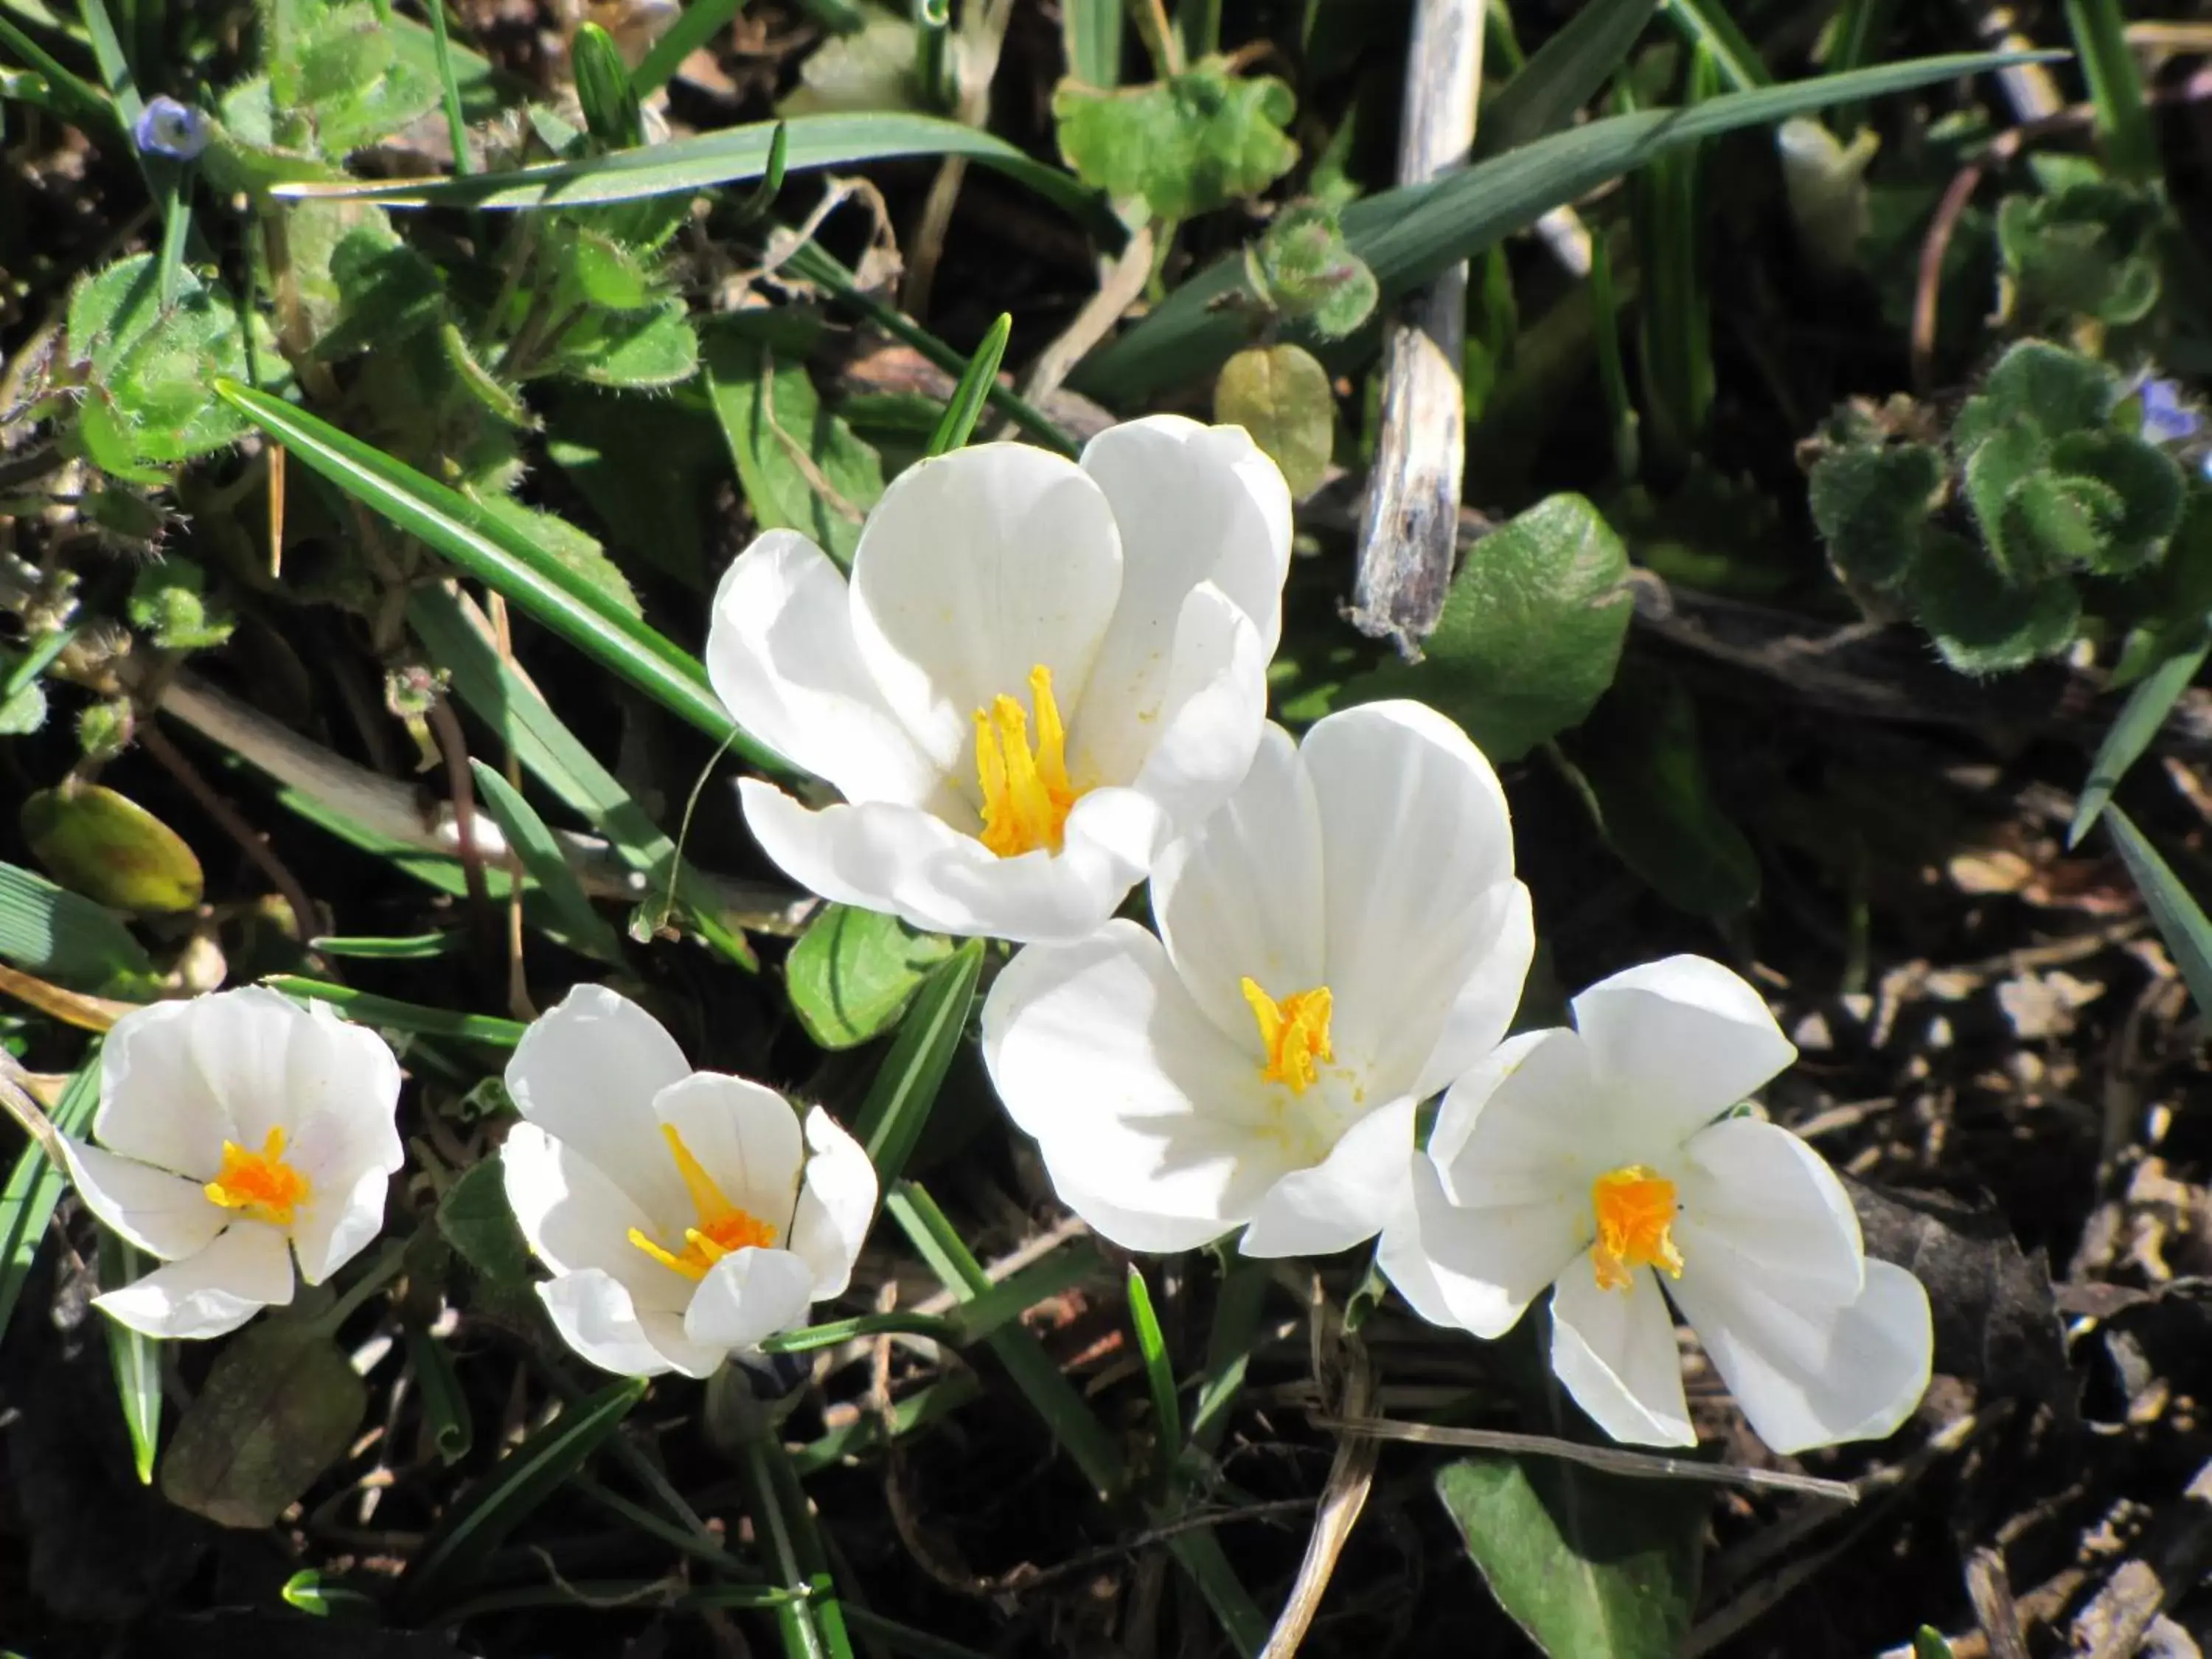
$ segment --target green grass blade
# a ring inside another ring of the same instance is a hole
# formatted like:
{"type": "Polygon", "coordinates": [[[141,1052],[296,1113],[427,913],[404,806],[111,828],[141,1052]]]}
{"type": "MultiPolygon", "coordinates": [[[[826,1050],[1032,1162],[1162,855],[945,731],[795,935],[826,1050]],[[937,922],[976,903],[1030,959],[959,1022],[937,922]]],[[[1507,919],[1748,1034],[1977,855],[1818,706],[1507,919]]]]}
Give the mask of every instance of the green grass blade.
{"type": "Polygon", "coordinates": [[[1710,52],[1723,80],[1736,91],[1748,91],[1772,85],[1773,78],[1755,49],[1736,24],[1722,0],[1667,0],[1668,15],[1691,44],[1710,52]]]}
{"type": "Polygon", "coordinates": [[[522,1023],[495,1016],[462,1013],[410,1003],[299,975],[272,974],[260,982],[295,998],[328,1003],[359,1024],[429,1036],[463,1039],[503,1048],[516,1047],[526,1028],[522,1023]]]}
{"type": "Polygon", "coordinates": [[[407,1347],[428,1437],[442,1462],[449,1466],[467,1456],[474,1444],[473,1423],[451,1353],[445,1344],[418,1326],[410,1325],[405,1332],[407,1347]]]}
{"type": "Polygon", "coordinates": [[[1218,1294],[1205,1364],[1191,1418],[1191,1443],[1202,1451],[1212,1454],[1225,1431],[1231,1408],[1242,1389],[1252,1352],[1259,1340],[1261,1315],[1272,1275],[1267,1262],[1232,1251],[1226,1252],[1224,1276],[1218,1294]]]}
{"type": "Polygon", "coordinates": [[[107,909],[26,869],[0,862],[0,957],[30,973],[74,989],[97,990],[120,977],[152,975],[152,961],[121,921],[107,909]]]}
{"type": "MultiPolygon", "coordinates": [[[[1119,1446],[1030,1330],[1016,1323],[995,1330],[985,1339],[1011,1378],[1102,1499],[1111,1500],[1122,1492],[1126,1477],[1119,1446]]],[[[991,1288],[988,1276],[927,1193],[912,1182],[902,1182],[888,1194],[884,1206],[932,1271],[961,1304],[973,1300],[991,1288]]]]}
{"type": "Polygon", "coordinates": [[[2201,1010],[2212,1011],[2212,923],[2152,844],[2118,805],[2109,805],[2103,817],[2109,833],[2143,897],[2154,921],[2201,1010]]]}
{"type": "Polygon", "coordinates": [[[456,953],[466,947],[466,936],[458,930],[441,930],[413,936],[322,936],[310,940],[310,948],[323,956],[365,960],[425,960],[456,953]]]}
{"type": "Polygon", "coordinates": [[[98,87],[73,72],[42,48],[34,39],[3,17],[0,17],[0,46],[13,53],[44,80],[46,94],[65,117],[95,137],[131,144],[131,135],[109,97],[98,87]]]}
{"type": "Polygon", "coordinates": [[[972,1342],[1017,1318],[1033,1307],[1102,1273],[1104,1265],[1096,1245],[1088,1240],[1076,1240],[1005,1279],[958,1307],[953,1316],[959,1344],[972,1342]]]}
{"type": "MultiPolygon", "coordinates": [[[[51,1164],[39,1142],[32,1139],[21,1151],[4,1187],[0,1188],[0,1336],[3,1336],[67,1181],[64,1172],[51,1164]]],[[[81,1138],[88,1135],[100,1096],[100,1061],[95,1051],[72,1078],[50,1115],[54,1126],[64,1133],[81,1138]]]]}
{"type": "Polygon", "coordinates": [[[708,45],[718,33],[726,28],[743,4],[743,0],[690,0],[680,16],[652,47],[630,76],[631,88],[641,99],[663,86],[693,52],[708,45]]]}
{"type": "MultiPolygon", "coordinates": [[[[142,1486],[152,1485],[159,1448],[159,1434],[163,1395],[158,1357],[153,1340],[114,1321],[102,1318],[125,1423],[132,1446],[134,1468],[142,1486]]],[[[139,1278],[154,1265],[140,1250],[102,1227],[99,1237],[99,1279],[103,1291],[118,1288],[139,1278]]]]}
{"type": "Polygon", "coordinates": [[[471,757],[471,763],[477,799],[505,833],[509,847],[544,892],[565,934],[580,951],[617,965],[623,960],[619,937],[592,904],[551,831],[524,797],[495,769],[471,757]]]}
{"type": "Polygon", "coordinates": [[[468,149],[466,126],[455,53],[450,39],[446,0],[424,0],[432,40],[434,58],[456,173],[467,176],[475,166],[468,149]]]}
{"type": "Polygon", "coordinates": [[[395,1615],[405,1623],[417,1623],[469,1584],[490,1553],[613,1433],[647,1391],[646,1379],[629,1378],[608,1385],[533,1433],[444,1514],[401,1577],[394,1605],[395,1615]]]}
{"type": "Polygon", "coordinates": [[[2166,658],[2137,682],[2099,747],[2067,835],[2069,849],[2077,846],[2096,823],[2124,774],[2148,747],[2176,702],[2194,680],[2212,649],[2212,640],[2166,658]]]}
{"type": "Polygon", "coordinates": [[[2160,176],[2160,155],[2143,84],[2124,34],[2124,20],[2118,0],[2065,0],[2066,17],[2095,111],[2096,127],[2114,172],[2137,183],[2148,183],[2160,176]]]}
{"type": "Polygon", "coordinates": [[[1064,0],[1061,7],[1063,42],[1069,76],[1081,85],[1110,90],[1119,83],[1125,15],[1124,0],[1064,0]]]}
{"type": "MultiPolygon", "coordinates": [[[[776,123],[763,122],[598,155],[467,177],[342,185],[308,180],[281,184],[271,188],[277,198],[371,201],[390,207],[457,205],[499,210],[580,207],[688,194],[763,176],[776,123]]],[[[961,156],[1000,171],[1088,225],[1110,212],[1100,197],[1062,170],[1040,163],[1011,144],[959,122],[902,112],[809,115],[789,118],[786,166],[795,172],[911,156],[961,156]]]]}
{"type": "Polygon", "coordinates": [[[990,389],[995,385],[1013,322],[1010,313],[1001,313],[970,359],[932,437],[927,453],[930,458],[944,454],[967,444],[984,409],[990,389]]]}
{"type": "Polygon", "coordinates": [[[919,1139],[964,1030],[981,964],[982,941],[970,939],[939,964],[915,994],[857,1117],[855,1131],[886,1188],[898,1177],[919,1139]]]}
{"type": "Polygon", "coordinates": [[[459,494],[312,415],[267,394],[219,377],[214,389],[309,467],[433,549],[674,714],[719,741],[732,726],[698,661],[642,623],[636,621],[516,530],[459,494]]]}
{"type": "Polygon", "coordinates": [[[1577,11],[1482,108],[1476,141],[1477,156],[1489,156],[1517,149],[1565,125],[1624,62],[1662,0],[1594,0],[1577,11]]]}
{"type": "MultiPolygon", "coordinates": [[[[1680,146],[1853,100],[1864,100],[2024,63],[2052,61],[2053,53],[1972,53],[1937,57],[1724,95],[1688,109],[1654,109],[1601,119],[1558,133],[1429,183],[1387,191],[1352,204],[1342,216],[1346,242],[1376,274],[1386,301],[1487,248],[1556,208],[1680,146]]],[[[1085,362],[1074,378],[1078,388],[1112,404],[1134,404],[1168,388],[1204,378],[1249,341],[1249,320],[1218,302],[1244,281],[1242,255],[1217,261],[1184,283],[1138,325],[1085,362]]]]}
{"type": "Polygon", "coordinates": [[[873,1638],[902,1659],[989,1659],[977,1650],[882,1617],[856,1607],[849,1607],[845,1610],[847,1620],[854,1632],[873,1638]]]}
{"type": "Polygon", "coordinates": [[[1141,1268],[1132,1261],[1126,1272],[1127,1304],[1139,1356],[1143,1364],[1154,1415],[1155,1454],[1154,1486],[1163,1493],[1182,1443],[1182,1419],[1171,1362],[1141,1268]]]}

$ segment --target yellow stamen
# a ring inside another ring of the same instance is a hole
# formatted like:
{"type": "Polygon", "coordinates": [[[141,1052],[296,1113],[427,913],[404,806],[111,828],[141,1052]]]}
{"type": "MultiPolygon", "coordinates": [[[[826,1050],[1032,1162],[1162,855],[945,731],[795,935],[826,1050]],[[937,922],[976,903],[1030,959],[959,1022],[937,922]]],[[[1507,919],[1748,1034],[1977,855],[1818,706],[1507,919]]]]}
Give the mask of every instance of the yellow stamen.
{"type": "Polygon", "coordinates": [[[772,1248],[777,1237],[777,1228],[732,1204],[690,1150],[674,1125],[664,1123],[660,1127],[698,1218],[698,1226],[684,1229],[684,1248],[673,1253],[638,1229],[629,1230],[628,1241],[652,1258],[690,1279],[699,1280],[724,1256],[746,1248],[772,1248]]]}
{"type": "Polygon", "coordinates": [[[1596,1281],[1601,1290],[1623,1290],[1632,1285],[1636,1267],[1654,1267],[1679,1279],[1683,1271],[1683,1260],[1671,1237],[1671,1224],[1678,1211],[1675,1185],[1644,1165],[1627,1165],[1601,1176],[1592,1183],[1592,1201],[1596,1220],[1596,1236],[1592,1249],[1596,1281]]]}
{"type": "Polygon", "coordinates": [[[989,709],[975,710],[977,769],[984,827],[981,840],[996,855],[1006,858],[1042,848],[1059,853],[1065,822],[1079,793],[1072,787],[1066,767],[1064,728],[1053,692],[1050,669],[1038,664],[1028,677],[1038,727],[1035,750],[1030,746],[1027,716],[1016,699],[1002,693],[989,709]]]}
{"type": "Polygon", "coordinates": [[[286,1135],[281,1127],[270,1128],[261,1151],[256,1153],[227,1139],[222,1145],[222,1163],[216,1179],[205,1184],[203,1190],[210,1201],[223,1208],[240,1211],[253,1218],[289,1228],[298,1206],[308,1200],[312,1188],[309,1178],[283,1159],[286,1135]]]}
{"type": "Polygon", "coordinates": [[[1292,994],[1279,1004],[1254,980],[1248,976],[1241,981],[1243,994],[1254,1012],[1267,1058],[1261,1070],[1265,1080],[1285,1083],[1294,1094],[1301,1094],[1317,1079],[1319,1063],[1334,1060],[1329,1027],[1334,997],[1327,985],[1292,994]]]}

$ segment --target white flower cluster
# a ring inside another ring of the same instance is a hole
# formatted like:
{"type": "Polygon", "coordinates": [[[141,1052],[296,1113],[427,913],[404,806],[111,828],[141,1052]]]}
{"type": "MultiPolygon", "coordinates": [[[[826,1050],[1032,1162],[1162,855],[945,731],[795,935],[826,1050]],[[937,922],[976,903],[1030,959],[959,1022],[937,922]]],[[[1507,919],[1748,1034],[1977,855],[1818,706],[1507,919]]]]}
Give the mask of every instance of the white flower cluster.
{"type": "MultiPolygon", "coordinates": [[[[1297,741],[1265,715],[1292,521],[1283,478],[1242,430],[1157,416],[1108,430],[1075,463],[1020,445],[981,445],[918,464],[885,492],[845,574],[803,535],[771,532],[739,555],[717,591],[706,659],[716,691],[742,728],[842,797],[811,806],[758,780],[740,786],[749,828],[775,862],[813,892],[937,930],[1018,943],[982,1010],[983,1055],[1008,1114],[1036,1141],[1060,1199],[1103,1236],[1134,1250],[1184,1250],[1236,1232],[1247,1255],[1313,1255],[1375,1243],[1382,1271],[1425,1319],[1495,1338],[1549,1287],[1553,1365],[1583,1408],[1621,1440],[1691,1443],[1674,1315],[1688,1322],[1757,1431],[1780,1451],[1890,1432],[1925,1390],[1932,1342],[1926,1294],[1909,1273],[1869,1260],[1838,1179],[1801,1139],[1736,1108],[1796,1057],[1756,991],[1715,962],[1679,957],[1618,973],[1574,1000],[1571,1027],[1510,1035],[1535,942],[1504,796],[1491,766],[1456,726],[1418,702],[1380,702],[1330,714],[1297,741]],[[1115,915],[1146,882],[1153,929],[1115,915]],[[1443,1097],[1425,1142],[1419,1108],[1443,1097]]],[[[507,1195],[531,1248],[552,1274],[539,1294],[568,1343],[608,1370],[705,1376],[843,1291],[878,1197],[867,1156],[836,1121],[744,1079],[692,1071],[662,1027],[611,990],[583,987],[529,1028],[506,1073],[520,1117],[501,1153],[507,1195]]],[[[107,1225],[167,1264],[99,1301],[118,1320],[160,1336],[214,1336],[293,1294],[293,1270],[317,1284],[374,1237],[400,1148],[392,1124],[399,1073],[375,1036],[248,989],[127,1015],[109,1038],[94,1145],[69,1149],[79,1191],[107,1225]]]]}

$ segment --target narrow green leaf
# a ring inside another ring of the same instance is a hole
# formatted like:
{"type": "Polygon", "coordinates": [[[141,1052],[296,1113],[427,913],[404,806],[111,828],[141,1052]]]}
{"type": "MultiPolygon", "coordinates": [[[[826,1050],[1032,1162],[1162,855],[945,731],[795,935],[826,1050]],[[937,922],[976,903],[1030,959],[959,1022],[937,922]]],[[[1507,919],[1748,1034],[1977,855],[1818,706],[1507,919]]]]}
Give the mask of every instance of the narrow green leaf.
{"type": "MultiPolygon", "coordinates": [[[[283,400],[220,377],[215,392],[287,447],[289,453],[428,545],[689,723],[720,741],[729,734],[731,725],[697,660],[613,604],[608,598],[512,526],[466,497],[283,400]]],[[[750,758],[766,758],[757,746],[741,738],[738,745],[750,758]]]]}
{"type": "Polygon", "coordinates": [[[744,3],[744,0],[688,0],[680,15],[647,52],[629,79],[635,95],[642,99],[664,85],[692,52],[709,45],[719,33],[727,27],[744,3]]]}
{"type": "Polygon", "coordinates": [[[363,1592],[343,1587],[326,1578],[321,1569],[302,1569],[289,1577],[279,1593],[287,1605],[315,1617],[374,1621],[380,1619],[381,1603],[363,1592]]]}
{"type": "Polygon", "coordinates": [[[153,964],[144,950],[113,914],[29,871],[0,862],[0,957],[24,970],[72,988],[96,991],[122,977],[152,975],[153,964]]]}
{"type": "Polygon", "coordinates": [[[1693,1483],[1662,1483],[1600,1474],[1556,1460],[1477,1455],[1448,1464],[1436,1475],[1436,1488],[1468,1553],[1500,1606],[1545,1653],[1583,1659],[1677,1659],[1694,1608],[1710,1489],[1693,1483]]]}
{"type": "MultiPolygon", "coordinates": [[[[1674,149],[1746,127],[1772,124],[1839,102],[1868,99],[2026,63],[2051,61],[2054,54],[2030,52],[1936,57],[1718,97],[1689,109],[1656,108],[1598,120],[1541,138],[1433,182],[1386,191],[1351,204],[1343,215],[1346,241],[1375,273],[1387,301],[1532,223],[1544,214],[1674,149]]],[[[1080,390],[1115,404],[1134,404],[1169,387],[1203,378],[1249,339],[1249,319],[1219,306],[1243,281],[1243,260],[1239,253],[1219,259],[1185,282],[1142,321],[1087,361],[1074,379],[1080,390]]]]}
{"type": "MultiPolygon", "coordinates": [[[[635,148],[646,143],[639,91],[612,36],[600,24],[587,21],[577,26],[571,42],[571,62],[580,110],[591,136],[599,145],[611,149],[635,148]]],[[[691,5],[679,23],[718,8],[710,1],[691,5]]]]}
{"type": "Polygon", "coordinates": [[[2212,1009],[2212,923],[2160,854],[2118,805],[2109,803],[2103,815],[2108,831],[2143,897],[2155,927],[2172,956],[2201,1011],[2212,1009]]]}
{"type": "Polygon", "coordinates": [[[1119,84],[1124,23],[1124,0],[1064,0],[1061,8],[1063,43],[1068,74],[1079,83],[1097,88],[1109,89],[1119,84]]]}
{"type": "Polygon", "coordinates": [[[645,1395],[647,1380],[629,1377],[605,1387],[532,1434],[489,1474],[448,1508],[401,1577],[393,1609],[405,1622],[418,1622],[469,1584],[496,1547],[588,1459],[645,1395]]]}
{"type": "Polygon", "coordinates": [[[1757,52],[1729,13],[1724,0],[1667,0],[1668,14],[1692,45],[1707,51],[1729,86],[1740,92],[1771,86],[1773,79],[1757,52]]]}
{"type": "MultiPolygon", "coordinates": [[[[763,177],[777,122],[761,122],[575,161],[558,161],[469,177],[340,185],[310,181],[278,184],[271,193],[284,198],[369,200],[387,206],[461,205],[498,210],[580,207],[689,193],[763,177]]],[[[1004,141],[956,121],[913,112],[808,114],[787,118],[787,169],[797,172],[906,156],[962,156],[1002,172],[1089,225],[1111,217],[1100,198],[1060,169],[1043,165],[1004,141]]]]}
{"type": "Polygon", "coordinates": [[[1132,1324],[1145,1370],[1154,1415],[1155,1486],[1164,1487],[1182,1443],[1182,1428],[1176,1382],[1164,1336],[1152,1306],[1149,1289],[1139,1264],[1131,1262],[1126,1273],[1127,1295],[1132,1324]]]}
{"type": "Polygon", "coordinates": [[[2160,171],[2159,149],[2144,87],[2124,32],[2125,21],[2118,0],[2065,0],[2065,15],[2095,111],[2097,129],[2116,174],[2142,183],[2159,178],[2160,171]]]}
{"type": "Polygon", "coordinates": [[[2067,846],[2075,848],[2094,827],[2129,768],[2146,751],[2176,702],[2194,680],[2212,647],[2212,639],[2166,657],[2138,681],[2100,745],[2068,831],[2067,846]]]}
{"type": "Polygon", "coordinates": [[[526,1028],[519,1022],[493,1016],[462,1013],[416,1005],[298,975],[279,974],[267,976],[260,982],[295,998],[329,1003],[360,1024],[425,1036],[464,1039],[508,1049],[517,1045],[526,1028]]]}
{"type": "Polygon", "coordinates": [[[1916,1632],[1912,1646],[1913,1659],[1954,1659],[1954,1649],[1942,1633],[1931,1626],[1923,1626],[1916,1632]]]}
{"type": "Polygon", "coordinates": [[[443,1463],[449,1467],[465,1457],[473,1447],[473,1422],[450,1352],[441,1341],[416,1325],[406,1329],[406,1342],[426,1427],[431,1441],[443,1463]]]}
{"type": "MultiPolygon", "coordinates": [[[[854,1632],[873,1638],[890,1651],[908,1659],[989,1659],[978,1650],[895,1621],[855,1606],[846,1607],[845,1618],[854,1632]]],[[[1076,0],[1070,0],[1071,11],[1076,0]]]]}
{"type": "Polygon", "coordinates": [[[969,362],[925,453],[933,458],[966,445],[982,412],[990,388],[994,385],[1011,334],[1012,320],[1010,313],[1001,313],[969,362]]]}
{"type": "Polygon", "coordinates": [[[1510,152],[1564,126],[1619,69],[1662,0],[1594,0],[1577,11],[1482,107],[1476,140],[1478,157],[1510,152]]]}
{"type": "MultiPolygon", "coordinates": [[[[112,1320],[105,1320],[106,1335],[123,1416],[132,1446],[134,1466],[141,1485],[152,1485],[158,1451],[163,1386],[153,1340],[112,1320]]],[[[102,1227],[99,1235],[99,1277],[102,1290],[112,1290],[131,1282],[150,1269],[152,1263],[134,1245],[102,1227]]]]}
{"type": "Polygon", "coordinates": [[[860,1109],[854,1129],[885,1186],[896,1180],[918,1142],[963,1034],[981,965],[982,941],[970,939],[935,969],[914,1000],[860,1109]]]}
{"type": "Polygon", "coordinates": [[[817,1045],[833,1049],[857,1046],[888,1030],[933,969],[955,951],[953,941],[943,935],[923,933],[886,914],[835,904],[823,907],[787,957],[785,975],[792,1007],[817,1045]]]}
{"type": "Polygon", "coordinates": [[[72,72],[18,27],[0,15],[0,46],[21,59],[43,79],[48,96],[67,118],[83,126],[94,137],[128,146],[132,143],[129,125],[119,118],[114,104],[100,88],[72,72]]]}
{"type": "Polygon", "coordinates": [[[504,831],[509,846],[538,885],[561,922],[563,933],[578,948],[606,962],[619,964],[623,959],[620,939],[605,920],[595,910],[550,829],[526,800],[495,769],[472,757],[470,763],[479,801],[504,831]]]}
{"type": "Polygon", "coordinates": [[[370,960],[423,960],[452,954],[465,947],[465,935],[456,930],[446,930],[405,937],[323,936],[310,939],[310,948],[323,956],[370,960]]]}
{"type": "MultiPolygon", "coordinates": [[[[0,1194],[0,1336],[3,1336],[67,1181],[64,1172],[50,1163],[39,1142],[33,1139],[23,1147],[0,1194]]],[[[99,1102],[100,1064],[95,1050],[73,1076],[50,1116],[62,1133],[81,1138],[87,1136],[99,1102]]]]}
{"type": "Polygon", "coordinates": [[[432,40],[433,54],[456,173],[466,175],[475,169],[469,149],[457,58],[450,40],[445,0],[424,0],[432,40]]]}
{"type": "Polygon", "coordinates": [[[1252,1352],[1259,1342],[1261,1317],[1272,1275],[1265,1261],[1232,1250],[1225,1252],[1223,1279],[1218,1293],[1206,1354],[1191,1419],[1191,1443],[1202,1451],[1212,1453],[1226,1429],[1230,1410],[1242,1389],[1252,1352]]]}

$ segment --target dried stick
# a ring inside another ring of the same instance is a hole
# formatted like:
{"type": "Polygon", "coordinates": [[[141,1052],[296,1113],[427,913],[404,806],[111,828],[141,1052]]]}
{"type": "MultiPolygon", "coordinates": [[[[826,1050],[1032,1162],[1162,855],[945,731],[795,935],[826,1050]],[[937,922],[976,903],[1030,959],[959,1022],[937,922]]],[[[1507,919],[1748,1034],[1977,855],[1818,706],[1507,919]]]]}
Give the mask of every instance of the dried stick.
{"type": "MultiPolygon", "coordinates": [[[[1419,657],[1419,641],[1434,628],[1452,572],[1464,463],[1464,404],[1460,377],[1468,266],[1463,262],[1443,272],[1387,325],[1381,419],[1349,618],[1365,633],[1392,641],[1409,659],[1419,657]]],[[[1397,172],[1400,185],[1419,185],[1465,163],[1474,140],[1487,8],[1484,0],[1419,0],[1409,47],[1404,126],[1397,172]]]]}

